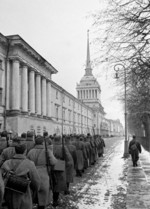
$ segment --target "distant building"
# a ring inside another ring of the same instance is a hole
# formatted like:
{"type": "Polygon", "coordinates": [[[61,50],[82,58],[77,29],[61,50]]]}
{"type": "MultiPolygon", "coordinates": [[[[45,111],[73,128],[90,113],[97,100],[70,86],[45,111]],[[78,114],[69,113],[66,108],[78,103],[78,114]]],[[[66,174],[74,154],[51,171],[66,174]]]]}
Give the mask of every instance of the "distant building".
{"type": "MultiPolygon", "coordinates": [[[[90,65],[89,42],[88,38],[87,59],[85,74],[77,87],[78,97],[75,97],[53,81],[52,80],[52,75],[57,73],[57,70],[27,43],[18,35],[6,36],[0,34],[0,131],[5,130],[11,130],[18,133],[20,135],[21,133],[34,130],[36,134],[43,134],[43,131],[48,131],[49,134],[57,133],[58,134],[64,133],[65,134],[77,133],[78,134],[82,133],[101,134],[102,132],[101,125],[105,119],[105,113],[100,100],[101,89],[97,81],[92,74],[91,63],[90,65]]],[[[113,128],[113,134],[116,129],[113,128]]],[[[108,130],[110,134],[112,131],[108,130]]]]}
{"type": "Polygon", "coordinates": [[[101,124],[103,119],[105,115],[104,109],[102,105],[101,104],[101,98],[100,100],[101,94],[101,89],[99,84],[95,77],[93,76],[90,58],[89,39],[89,33],[88,31],[87,46],[87,56],[85,72],[84,76],[82,78],[76,88],[77,92],[77,98],[87,105],[88,106],[93,110],[93,129],[96,135],[97,134],[101,134],[101,124]]]}

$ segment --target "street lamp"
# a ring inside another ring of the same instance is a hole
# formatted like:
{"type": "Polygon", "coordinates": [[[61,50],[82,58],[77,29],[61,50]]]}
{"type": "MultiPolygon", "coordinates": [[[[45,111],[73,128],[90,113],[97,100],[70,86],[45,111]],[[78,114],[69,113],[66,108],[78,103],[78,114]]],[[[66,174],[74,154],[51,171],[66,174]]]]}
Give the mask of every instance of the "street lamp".
{"type": "Polygon", "coordinates": [[[118,73],[123,67],[124,71],[124,92],[125,106],[124,115],[125,117],[124,116],[125,120],[125,134],[124,149],[124,153],[123,157],[126,158],[127,158],[129,154],[128,151],[128,137],[127,122],[127,83],[126,70],[125,66],[122,64],[116,64],[114,67],[115,73],[116,71],[116,77],[114,78],[118,79],[119,77],[118,73]]]}

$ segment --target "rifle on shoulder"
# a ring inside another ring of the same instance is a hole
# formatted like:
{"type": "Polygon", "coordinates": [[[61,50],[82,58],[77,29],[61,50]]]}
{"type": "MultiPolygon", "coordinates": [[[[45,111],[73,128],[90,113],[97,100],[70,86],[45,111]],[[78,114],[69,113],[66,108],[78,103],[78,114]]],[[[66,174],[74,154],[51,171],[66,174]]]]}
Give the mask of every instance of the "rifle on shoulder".
{"type": "Polygon", "coordinates": [[[52,179],[53,174],[52,167],[50,163],[48,150],[45,135],[44,137],[45,149],[46,163],[47,170],[49,177],[50,185],[52,189],[53,192],[54,186],[53,177],[52,179]]]}

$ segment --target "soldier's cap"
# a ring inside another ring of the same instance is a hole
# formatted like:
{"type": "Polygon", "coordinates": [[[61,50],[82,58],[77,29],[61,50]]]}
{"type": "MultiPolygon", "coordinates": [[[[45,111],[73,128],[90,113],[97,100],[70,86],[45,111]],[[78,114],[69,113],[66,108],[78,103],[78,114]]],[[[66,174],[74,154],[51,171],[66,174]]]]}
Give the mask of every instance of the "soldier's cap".
{"type": "Polygon", "coordinates": [[[27,133],[27,137],[33,137],[34,135],[35,134],[31,131],[28,131],[27,133]]]}
{"type": "Polygon", "coordinates": [[[16,153],[24,153],[27,148],[26,143],[16,143],[15,145],[15,149],[16,153]]]}
{"type": "Polygon", "coordinates": [[[26,144],[26,139],[21,137],[15,137],[12,139],[13,143],[14,144],[26,144]]]}
{"type": "Polygon", "coordinates": [[[43,134],[44,137],[47,137],[48,136],[48,132],[46,130],[43,134]]]}
{"type": "Polygon", "coordinates": [[[23,138],[27,138],[27,134],[26,133],[22,133],[21,136],[23,138]]]}
{"type": "Polygon", "coordinates": [[[85,140],[84,139],[81,135],[79,139],[81,140],[79,141],[81,141],[85,140]]]}
{"type": "Polygon", "coordinates": [[[36,135],[38,136],[35,138],[35,144],[39,144],[39,145],[43,143],[44,141],[44,137],[40,135],[36,135]]]}
{"type": "Polygon", "coordinates": [[[3,131],[1,134],[1,137],[7,137],[7,131],[3,131]]]}

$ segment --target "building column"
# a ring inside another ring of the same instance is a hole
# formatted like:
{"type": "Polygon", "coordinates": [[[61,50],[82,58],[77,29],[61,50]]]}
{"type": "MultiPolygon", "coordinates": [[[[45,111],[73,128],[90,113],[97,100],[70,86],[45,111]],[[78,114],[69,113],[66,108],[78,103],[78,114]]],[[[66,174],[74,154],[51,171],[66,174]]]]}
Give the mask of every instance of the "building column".
{"type": "Polygon", "coordinates": [[[29,109],[31,113],[35,114],[35,73],[32,69],[29,73],[29,109]]]}
{"type": "Polygon", "coordinates": [[[36,113],[39,115],[41,115],[41,75],[40,74],[36,74],[36,84],[35,99],[35,103],[36,113]]]}
{"type": "Polygon", "coordinates": [[[19,78],[19,70],[20,64],[18,60],[13,60],[13,64],[12,75],[12,110],[16,110],[19,111],[20,109],[20,92],[19,83],[20,85],[19,78]]]}
{"type": "Polygon", "coordinates": [[[51,117],[51,84],[48,80],[47,85],[47,116],[50,117],[51,117]]]}
{"type": "Polygon", "coordinates": [[[97,90],[95,90],[96,100],[97,98],[97,90]]]}
{"type": "Polygon", "coordinates": [[[23,112],[28,112],[28,70],[27,66],[23,66],[22,70],[21,79],[21,107],[23,112]]]}
{"type": "Polygon", "coordinates": [[[6,110],[9,110],[10,108],[10,62],[8,59],[7,64],[7,79],[6,77],[7,81],[6,80],[7,84],[7,86],[6,89],[7,87],[6,92],[6,110]]]}
{"type": "Polygon", "coordinates": [[[46,80],[43,76],[42,81],[42,115],[45,116],[46,116],[46,80]]]}

